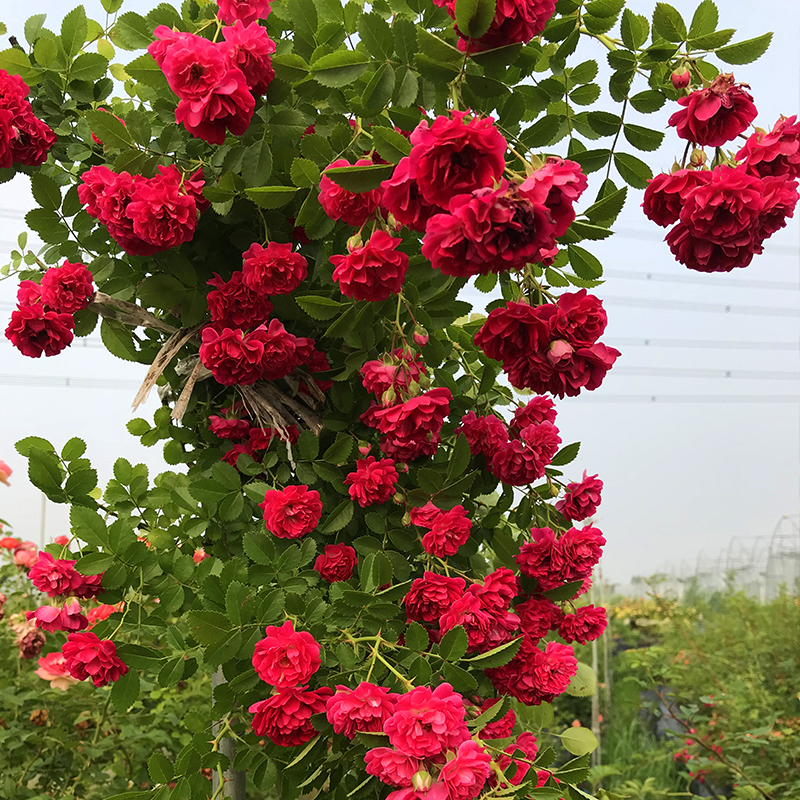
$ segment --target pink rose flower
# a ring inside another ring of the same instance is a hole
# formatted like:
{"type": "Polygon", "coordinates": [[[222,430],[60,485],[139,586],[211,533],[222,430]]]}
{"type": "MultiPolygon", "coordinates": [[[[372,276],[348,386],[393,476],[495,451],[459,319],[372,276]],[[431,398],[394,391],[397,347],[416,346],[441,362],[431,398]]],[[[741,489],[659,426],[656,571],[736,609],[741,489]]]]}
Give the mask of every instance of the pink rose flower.
{"type": "Polygon", "coordinates": [[[265,493],[265,498],[261,505],[267,530],[279,538],[295,539],[303,536],[315,529],[321,517],[323,507],[318,491],[308,489],[307,485],[291,485],[282,490],[270,490],[265,493]]]}
{"type": "Polygon", "coordinates": [[[310,633],[303,631],[295,631],[292,621],[288,620],[280,627],[267,626],[265,638],[256,643],[252,661],[255,669],[260,678],[269,684],[279,689],[289,689],[305,683],[317,672],[321,665],[319,645],[310,633]]]}
{"type": "Polygon", "coordinates": [[[382,732],[384,722],[391,716],[395,708],[395,696],[391,694],[388,689],[366,682],[362,682],[354,689],[338,685],[335,693],[326,701],[326,715],[336,734],[343,734],[352,740],[358,732],[382,732]]]}

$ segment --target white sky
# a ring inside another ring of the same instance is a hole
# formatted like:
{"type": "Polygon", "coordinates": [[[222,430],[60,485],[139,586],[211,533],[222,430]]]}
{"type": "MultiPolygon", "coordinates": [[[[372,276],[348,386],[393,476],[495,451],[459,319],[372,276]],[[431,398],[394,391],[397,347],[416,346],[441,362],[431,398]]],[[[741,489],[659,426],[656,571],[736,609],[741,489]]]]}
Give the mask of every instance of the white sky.
{"type": "MultiPolygon", "coordinates": [[[[558,422],[564,442],[583,441],[582,452],[569,471],[576,480],[585,469],[606,481],[599,522],[609,543],[602,564],[605,577],[618,582],[663,570],[669,562],[694,564],[699,553],[716,554],[735,536],[769,535],[780,515],[797,513],[800,502],[800,415],[798,411],[798,345],[800,251],[798,219],[773,237],[748,269],[725,275],[707,276],[690,272],[674,261],[662,239],[663,233],[640,214],[641,192],[632,192],[628,207],[617,224],[618,236],[588,246],[603,261],[609,280],[598,292],[606,301],[610,324],[604,340],[624,352],[600,390],[560,402],[558,422]],[[635,346],[630,341],[692,340],[694,342],[781,343],[786,349],[635,346]]],[[[155,473],[164,468],[159,447],[144,449],[125,429],[131,401],[147,367],[118,360],[100,348],[74,346],[56,358],[33,361],[20,355],[3,338],[0,342],[0,457],[15,469],[11,489],[0,487],[0,516],[14,525],[16,535],[40,541],[41,494],[26,481],[25,460],[16,453],[13,443],[26,435],[42,435],[60,446],[73,435],[82,437],[104,484],[118,455],[147,463],[155,473]],[[86,388],[65,388],[65,377],[83,382],[86,388]]],[[[775,37],[768,53],[756,64],[733,68],[738,79],[751,85],[762,127],[770,127],[781,113],[789,115],[800,112],[800,5],[794,0],[761,0],[755,16],[751,0],[718,0],[722,27],[739,28],[738,41],[774,29],[775,37]]],[[[26,178],[0,186],[0,252],[3,261],[24,226],[23,215],[32,205],[26,178]]],[[[25,17],[34,12],[49,12],[48,28],[72,5],[56,0],[36,0],[25,12],[23,4],[2,3],[0,18],[20,40],[25,17]]],[[[668,168],[683,146],[670,131],[660,151],[642,156],[655,170],[668,168]]],[[[66,507],[47,504],[45,542],[67,530],[66,507]]],[[[0,281],[0,316],[5,326],[16,291],[16,281],[0,281]]],[[[670,109],[634,121],[664,130],[670,109]]],[[[630,0],[631,9],[650,16],[655,0],[630,0]]],[[[156,3],[128,0],[122,10],[144,11],[156,3]]],[[[673,1],[688,20],[697,2],[673,1]]],[[[98,0],[87,0],[87,14],[103,19],[98,0]]],[[[158,403],[153,399],[135,415],[150,418],[158,403]]],[[[587,47],[587,57],[604,58],[603,50],[587,47]]]]}

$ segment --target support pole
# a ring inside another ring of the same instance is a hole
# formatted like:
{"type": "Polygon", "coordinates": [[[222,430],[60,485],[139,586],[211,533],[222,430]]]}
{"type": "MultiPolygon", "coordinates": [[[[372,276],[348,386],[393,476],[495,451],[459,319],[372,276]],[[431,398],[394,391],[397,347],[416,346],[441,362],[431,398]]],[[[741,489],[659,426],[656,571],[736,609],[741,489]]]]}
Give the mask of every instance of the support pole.
{"type": "MultiPolygon", "coordinates": [[[[246,782],[246,771],[233,770],[233,764],[236,753],[235,739],[229,737],[225,737],[220,740],[219,752],[228,757],[230,761],[228,768],[223,772],[224,787],[221,796],[233,800],[245,800],[246,782]]],[[[221,667],[212,674],[212,691],[219,685],[226,683],[221,667]]],[[[219,774],[215,769],[212,774],[212,789],[215,796],[219,788],[219,774]]],[[[211,728],[215,737],[218,733],[220,728],[220,722],[215,722],[211,728]]]]}

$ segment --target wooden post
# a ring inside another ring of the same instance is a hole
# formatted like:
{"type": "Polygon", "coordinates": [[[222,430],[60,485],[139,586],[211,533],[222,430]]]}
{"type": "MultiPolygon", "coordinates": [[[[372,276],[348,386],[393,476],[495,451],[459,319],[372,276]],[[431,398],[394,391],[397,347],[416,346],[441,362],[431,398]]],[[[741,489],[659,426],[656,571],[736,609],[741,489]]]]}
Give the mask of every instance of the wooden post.
{"type": "MultiPolygon", "coordinates": [[[[234,800],[245,800],[246,782],[246,772],[239,770],[234,770],[233,764],[236,753],[235,739],[228,737],[223,737],[220,742],[219,751],[230,759],[229,767],[223,773],[224,786],[222,796],[234,800]]],[[[227,682],[220,667],[212,675],[212,692],[218,686],[227,682]]],[[[215,769],[212,774],[212,789],[215,795],[219,787],[219,774],[215,769]]],[[[216,736],[220,728],[220,723],[216,722],[212,727],[212,732],[216,736]]]]}

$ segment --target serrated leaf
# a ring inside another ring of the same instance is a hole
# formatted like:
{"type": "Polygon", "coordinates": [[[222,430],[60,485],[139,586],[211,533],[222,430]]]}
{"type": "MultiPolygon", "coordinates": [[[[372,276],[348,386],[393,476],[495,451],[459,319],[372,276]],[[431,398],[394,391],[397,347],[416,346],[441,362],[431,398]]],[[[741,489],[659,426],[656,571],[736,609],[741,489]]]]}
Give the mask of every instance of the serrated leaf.
{"type": "Polygon", "coordinates": [[[625,153],[617,153],[614,157],[614,163],[620,175],[627,183],[635,188],[644,189],[647,187],[649,180],[653,177],[651,169],[646,163],[632,155],[625,153]]]}
{"type": "Polygon", "coordinates": [[[466,660],[469,665],[474,667],[483,669],[503,666],[512,660],[519,650],[523,640],[523,636],[503,644],[491,650],[466,660]]]}
{"type": "Polygon", "coordinates": [[[102,547],[108,543],[106,524],[97,512],[83,506],[75,505],[70,510],[70,518],[71,530],[74,535],[91,546],[102,547]]]}
{"type": "Polygon", "coordinates": [[[318,531],[324,534],[337,532],[346,526],[352,520],[354,509],[354,504],[349,498],[339,504],[318,527],[318,531]]]}
{"type": "Polygon", "coordinates": [[[629,143],[638,149],[644,151],[654,151],[658,149],[663,141],[664,137],[664,133],[633,124],[624,124],[623,131],[625,137],[629,143]]]}
{"type": "Polygon", "coordinates": [[[309,74],[309,66],[301,56],[295,53],[286,53],[272,56],[272,64],[275,70],[276,76],[280,79],[292,83],[304,80],[309,74]]]}
{"type": "Polygon", "coordinates": [[[228,617],[235,627],[241,626],[243,622],[242,609],[248,597],[250,590],[247,586],[237,581],[232,581],[227,588],[225,596],[225,606],[228,617]]]}
{"type": "Polygon", "coordinates": [[[429,635],[425,628],[417,622],[413,621],[407,627],[405,633],[405,643],[408,648],[417,652],[425,652],[429,645],[429,635]]]}
{"type": "Polygon", "coordinates": [[[35,172],[31,177],[31,189],[35,200],[43,208],[51,211],[55,211],[59,209],[61,205],[61,194],[59,186],[52,179],[40,172],[35,172]]]}
{"type": "MultiPolygon", "coordinates": [[[[565,446],[558,451],[550,463],[551,466],[563,466],[568,464],[575,460],[580,450],[581,442],[576,442],[565,446]]],[[[570,245],[570,249],[574,248],[570,245]]]]}
{"type": "Polygon", "coordinates": [[[469,39],[480,39],[489,29],[496,14],[496,0],[455,0],[455,19],[459,30],[463,36],[469,39]]]}
{"type": "Polygon", "coordinates": [[[174,775],[174,764],[160,752],[156,751],[150,757],[148,761],[148,772],[152,780],[157,784],[165,784],[169,782],[174,775]]]}
{"type": "Polygon", "coordinates": [[[88,24],[83,6],[82,5],[73,9],[66,14],[62,22],[61,29],[61,43],[68,58],[72,59],[79,53],[87,37],[88,29],[88,24]]]}
{"type": "Polygon", "coordinates": [[[588,251],[576,245],[570,244],[568,247],[569,261],[574,271],[579,277],[587,279],[597,279],[602,276],[603,270],[601,262],[592,254],[588,251]]]}
{"type": "Polygon", "coordinates": [[[585,215],[592,223],[610,225],[615,221],[624,206],[628,190],[626,186],[616,190],[597,201],[584,212],[585,215]]]}
{"type": "Polygon", "coordinates": [[[300,308],[313,318],[320,320],[326,320],[335,316],[348,305],[323,296],[309,295],[305,296],[297,297],[295,299],[300,308]]]}
{"type": "Polygon", "coordinates": [[[578,580],[547,591],[543,593],[545,597],[554,602],[560,602],[573,598],[583,585],[583,580],[578,580]]]}
{"type": "Polygon", "coordinates": [[[217,645],[230,637],[231,629],[229,622],[225,615],[216,611],[204,610],[194,610],[189,612],[188,619],[190,631],[196,640],[203,645],[217,645]]]}
{"type": "Polygon", "coordinates": [[[510,698],[506,696],[500,699],[484,711],[476,718],[467,722],[471,731],[476,733],[482,731],[488,724],[507,713],[510,703],[510,698]]]}
{"type": "Polygon", "coordinates": [[[297,191],[297,187],[279,186],[265,186],[261,187],[249,188],[244,191],[248,198],[261,208],[270,209],[276,209],[284,206],[291,201],[297,191]]]}
{"type": "Polygon", "coordinates": [[[341,464],[348,459],[352,450],[354,443],[352,437],[345,435],[340,435],[332,445],[328,447],[322,455],[322,459],[330,464],[337,465],[341,464]]]}
{"type": "Polygon", "coordinates": [[[359,24],[359,36],[369,54],[382,61],[387,61],[391,59],[394,53],[394,39],[392,31],[385,19],[374,11],[362,15],[359,24]]]}
{"type": "Polygon", "coordinates": [[[315,186],[319,183],[320,177],[320,171],[318,166],[312,161],[302,158],[295,158],[292,164],[290,174],[295,185],[302,188],[315,186]]]}
{"type": "Polygon", "coordinates": [[[649,34],[650,26],[647,18],[634,12],[627,7],[623,12],[620,24],[620,29],[622,40],[626,47],[632,50],[640,48],[647,40],[649,34]]]}
{"type": "Polygon", "coordinates": [[[661,93],[655,90],[645,90],[630,97],[630,103],[635,110],[641,113],[652,113],[660,109],[665,104],[667,97],[661,93]]]}
{"type": "Polygon", "coordinates": [[[105,148],[126,149],[134,146],[133,139],[122,122],[109,112],[98,110],[87,111],[85,117],[91,130],[103,144],[105,148]]]}
{"type": "Polygon", "coordinates": [[[104,76],[108,69],[108,59],[97,53],[81,53],[75,60],[71,66],[69,74],[71,80],[78,80],[94,82],[104,76]]]}
{"type": "Polygon", "coordinates": [[[365,72],[370,63],[370,58],[364,51],[341,50],[334,53],[324,55],[311,64],[310,71],[315,80],[322,85],[331,88],[337,88],[345,86],[353,82],[365,72]]]}
{"type": "Polygon", "coordinates": [[[769,32],[760,36],[721,48],[716,51],[717,57],[729,64],[738,65],[751,63],[761,57],[767,51],[772,39],[773,33],[769,32]]]}
{"type": "Polygon", "coordinates": [[[91,553],[78,559],[75,565],[75,569],[83,575],[92,576],[100,574],[110,567],[114,562],[114,557],[112,554],[100,553],[91,553]]]}
{"type": "Polygon", "coordinates": [[[146,49],[153,39],[152,34],[154,26],[143,17],[135,12],[126,12],[120,16],[111,32],[112,41],[120,47],[127,50],[146,49]]]}
{"type": "Polygon", "coordinates": [[[688,37],[691,40],[715,32],[719,21],[719,15],[718,10],[713,0],[702,0],[695,11],[690,26],[688,37]]]}
{"type": "Polygon", "coordinates": [[[447,661],[454,662],[459,661],[466,654],[468,647],[468,638],[463,626],[458,625],[445,633],[439,645],[439,653],[442,658],[447,661]]]}
{"type": "Polygon", "coordinates": [[[139,675],[137,670],[129,667],[128,672],[117,680],[112,687],[111,692],[111,700],[115,708],[119,713],[124,714],[135,703],[138,698],[140,686],[139,675]]]}
{"type": "Polygon", "coordinates": [[[376,149],[381,156],[392,164],[398,164],[402,158],[409,155],[411,150],[411,146],[409,140],[404,136],[393,129],[382,127],[375,127],[373,130],[373,141],[376,149]]]}
{"type": "Polygon", "coordinates": [[[684,41],[687,36],[686,26],[679,12],[673,7],[666,3],[660,2],[656,4],[653,15],[653,29],[654,37],[659,36],[669,42],[679,43],[684,41]]]}

